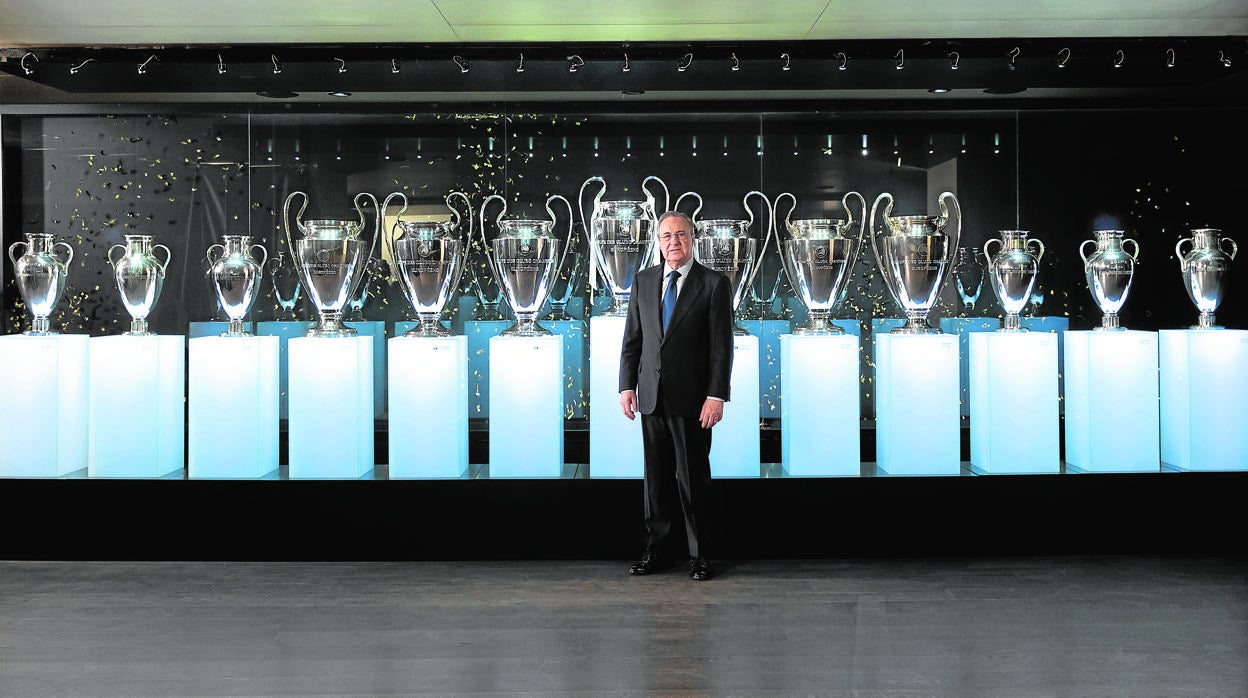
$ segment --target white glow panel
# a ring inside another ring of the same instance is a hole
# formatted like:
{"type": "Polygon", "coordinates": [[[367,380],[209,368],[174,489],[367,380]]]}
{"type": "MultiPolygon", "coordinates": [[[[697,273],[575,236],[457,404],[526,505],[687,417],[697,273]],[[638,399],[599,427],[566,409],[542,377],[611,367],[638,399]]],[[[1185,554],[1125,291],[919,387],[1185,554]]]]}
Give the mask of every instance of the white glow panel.
{"type": "Polygon", "coordinates": [[[372,346],[373,354],[373,417],[379,419],[385,415],[386,405],[386,353],[387,343],[385,333],[385,322],[379,321],[351,321],[343,323],[357,330],[360,335],[367,335],[373,338],[372,346]]]}
{"type": "Polygon", "coordinates": [[[288,409],[289,401],[289,374],[288,347],[290,339],[303,336],[306,331],[312,327],[314,323],[309,321],[265,321],[257,324],[257,336],[275,336],[279,338],[279,378],[280,400],[280,419],[287,419],[289,415],[288,409]]]}
{"type": "Polygon", "coordinates": [[[279,465],[279,386],[278,381],[279,339],[273,336],[239,337],[205,336],[189,339],[188,476],[192,478],[255,479],[274,474],[279,465]]]}
{"type": "Polygon", "coordinates": [[[9,404],[20,410],[10,418],[0,421],[0,477],[59,477],[87,468],[89,336],[83,335],[23,336],[25,335],[0,336],[0,364],[8,368],[0,372],[0,393],[9,404]]]}
{"type": "Polygon", "coordinates": [[[157,478],[181,471],[184,464],[185,430],[185,390],[186,370],[185,337],[180,335],[95,337],[90,340],[89,452],[88,473],[91,477],[157,478]]]}
{"type": "Polygon", "coordinates": [[[859,390],[859,338],[854,335],[805,336],[787,334],[780,336],[781,356],[781,437],[782,459],[785,472],[793,477],[860,476],[860,403],[857,397],[859,390]]]}
{"type": "Polygon", "coordinates": [[[999,330],[1002,322],[996,318],[976,317],[978,318],[941,318],[938,323],[942,332],[955,335],[959,337],[960,415],[966,416],[970,415],[969,383],[970,385],[969,339],[972,334],[999,330]]]}
{"type": "Polygon", "coordinates": [[[877,466],[890,475],[958,475],[960,471],[959,373],[958,337],[953,335],[941,334],[914,335],[882,334],[875,337],[877,466]]]}
{"type": "Polygon", "coordinates": [[[491,478],[519,478],[560,477],[563,465],[563,413],[562,364],[563,338],[557,334],[537,337],[518,337],[496,336],[489,340],[490,411],[489,468],[491,478]]]}
{"type": "Polygon", "coordinates": [[[620,356],[626,318],[594,316],[590,320],[590,390],[590,412],[589,416],[590,440],[590,477],[642,478],[644,470],[644,452],[640,416],[630,422],[623,414],[619,402],[620,356]]]}
{"type": "Polygon", "coordinates": [[[294,479],[360,479],[374,468],[373,339],[369,334],[354,337],[316,338],[300,337],[289,340],[289,478],[294,479]]]}
{"type": "Polygon", "coordinates": [[[1086,472],[1122,472],[1155,471],[1160,470],[1159,429],[1158,340],[1157,332],[1125,331],[1068,331],[1064,333],[1065,407],[1065,450],[1068,470],[1086,472]]]}
{"type": "Polygon", "coordinates": [[[1006,333],[974,332],[969,339],[969,382],[971,462],[975,472],[987,474],[1060,473],[1058,367],[1057,335],[1043,332],[1006,333]]]}
{"type": "Polygon", "coordinates": [[[759,338],[751,335],[733,337],[734,351],[730,382],[731,400],[725,404],[722,421],[713,428],[710,459],[712,477],[759,477],[761,473],[760,464],[759,405],[759,338]]]}
{"type": "Polygon", "coordinates": [[[1160,336],[1161,460],[1168,465],[1183,470],[1206,471],[1248,470],[1248,330],[1162,330],[1160,336]]]}
{"type": "Polygon", "coordinates": [[[439,338],[401,337],[389,339],[389,472],[391,478],[459,478],[466,475],[468,467],[468,399],[467,336],[456,336],[439,338]]]}

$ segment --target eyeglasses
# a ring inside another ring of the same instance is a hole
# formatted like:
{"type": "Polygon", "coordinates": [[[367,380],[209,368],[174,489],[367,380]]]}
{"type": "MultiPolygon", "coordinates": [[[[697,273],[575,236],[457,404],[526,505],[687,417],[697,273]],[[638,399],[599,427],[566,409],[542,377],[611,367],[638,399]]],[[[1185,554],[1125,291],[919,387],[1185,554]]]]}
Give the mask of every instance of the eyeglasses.
{"type": "Polygon", "coordinates": [[[666,232],[659,235],[658,238],[661,243],[666,243],[673,239],[682,241],[690,239],[690,233],[683,231],[677,231],[673,233],[666,232]]]}

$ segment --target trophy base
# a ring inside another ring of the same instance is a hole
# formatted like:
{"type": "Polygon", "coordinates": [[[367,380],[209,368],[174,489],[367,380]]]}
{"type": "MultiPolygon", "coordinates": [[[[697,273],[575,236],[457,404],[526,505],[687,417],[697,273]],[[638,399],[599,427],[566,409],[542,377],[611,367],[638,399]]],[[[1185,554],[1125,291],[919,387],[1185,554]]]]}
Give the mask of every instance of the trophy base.
{"type": "Polygon", "coordinates": [[[528,319],[518,321],[508,328],[499,333],[500,336],[517,337],[525,337],[548,336],[554,334],[537,323],[535,319],[528,319]]]}
{"type": "MultiPolygon", "coordinates": [[[[1201,325],[1197,324],[1189,327],[1190,330],[1203,331],[1214,331],[1223,330],[1226,328],[1224,326],[1216,325],[1201,325]]],[[[56,334],[54,333],[48,333],[51,334],[56,334]]]]}
{"type": "Polygon", "coordinates": [[[1192,330],[1219,330],[1224,329],[1223,327],[1215,324],[1213,313],[1209,313],[1201,312],[1197,324],[1189,327],[1192,330]]]}
{"type": "Polygon", "coordinates": [[[452,333],[445,328],[436,320],[427,323],[423,320],[417,325],[403,334],[404,337],[421,338],[444,338],[453,336],[452,333]]]}
{"type": "Polygon", "coordinates": [[[607,309],[598,316],[603,317],[626,317],[628,313],[629,299],[628,295],[623,296],[615,295],[607,309]]]}
{"type": "Polygon", "coordinates": [[[1027,332],[1028,330],[1021,325],[1021,319],[1019,315],[1008,313],[1004,315],[1002,327],[996,331],[999,333],[1014,333],[1027,332]]]}
{"type": "Polygon", "coordinates": [[[818,336],[837,335],[844,334],[844,329],[830,322],[829,317],[830,311],[817,309],[810,311],[808,324],[797,327],[793,330],[793,334],[803,336],[818,336]]]}
{"type": "Polygon", "coordinates": [[[1102,324],[1094,329],[1096,331],[1108,331],[1110,332],[1123,331],[1126,329],[1121,327],[1117,313],[1104,313],[1102,320],[1102,324]]]}
{"type": "Polygon", "coordinates": [[[322,315],[318,323],[308,330],[303,336],[313,338],[335,338],[354,337],[358,335],[357,330],[343,324],[340,315],[322,315]]]}
{"type": "Polygon", "coordinates": [[[61,334],[51,330],[49,317],[43,316],[38,316],[32,318],[32,326],[31,330],[24,332],[25,336],[37,337],[52,336],[61,334]]]}
{"type": "Polygon", "coordinates": [[[123,336],[153,336],[153,333],[148,331],[148,325],[146,319],[134,318],[132,321],[131,329],[123,334],[123,336]]]}

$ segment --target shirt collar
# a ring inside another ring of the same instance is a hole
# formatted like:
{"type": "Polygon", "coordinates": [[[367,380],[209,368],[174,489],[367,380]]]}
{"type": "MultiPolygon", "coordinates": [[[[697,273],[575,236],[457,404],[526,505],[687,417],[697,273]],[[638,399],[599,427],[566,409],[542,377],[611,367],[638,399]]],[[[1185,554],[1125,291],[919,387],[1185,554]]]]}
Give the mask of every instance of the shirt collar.
{"type": "MultiPolygon", "coordinates": [[[[679,279],[683,280],[687,278],[695,261],[692,256],[687,262],[676,270],[680,273],[679,279]]],[[[665,266],[666,269],[664,273],[664,278],[670,278],[670,274],[672,270],[669,266],[665,266]]]]}

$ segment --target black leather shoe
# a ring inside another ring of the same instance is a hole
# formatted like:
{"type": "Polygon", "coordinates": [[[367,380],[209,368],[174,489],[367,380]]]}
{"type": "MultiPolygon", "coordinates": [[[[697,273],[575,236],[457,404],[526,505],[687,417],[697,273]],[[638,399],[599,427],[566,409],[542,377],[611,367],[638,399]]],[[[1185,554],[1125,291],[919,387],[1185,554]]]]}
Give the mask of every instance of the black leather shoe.
{"type": "Polygon", "coordinates": [[[695,558],[691,561],[690,578],[696,581],[705,581],[710,579],[713,575],[711,564],[704,558],[700,556],[695,558]]]}
{"type": "Polygon", "coordinates": [[[654,573],[659,571],[663,568],[663,563],[657,554],[651,551],[647,550],[639,560],[627,569],[630,575],[642,576],[654,573]]]}

